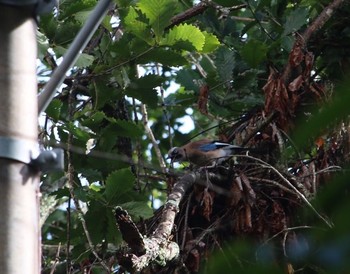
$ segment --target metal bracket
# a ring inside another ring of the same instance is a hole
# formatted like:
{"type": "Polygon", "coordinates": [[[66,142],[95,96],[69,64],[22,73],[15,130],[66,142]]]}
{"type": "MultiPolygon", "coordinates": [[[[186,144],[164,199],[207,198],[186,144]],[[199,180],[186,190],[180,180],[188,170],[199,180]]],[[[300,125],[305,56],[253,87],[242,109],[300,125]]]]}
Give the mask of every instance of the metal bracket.
{"type": "Polygon", "coordinates": [[[43,172],[63,170],[64,168],[64,153],[62,149],[45,150],[40,152],[39,148],[37,143],[30,141],[25,140],[11,137],[6,137],[0,136],[0,158],[6,158],[14,160],[33,166],[39,170],[43,172]]]}
{"type": "Polygon", "coordinates": [[[46,150],[42,151],[36,159],[32,159],[32,160],[29,164],[34,166],[44,173],[52,171],[60,171],[64,170],[64,153],[63,149],[61,149],[55,148],[57,149],[50,150],[46,150]]]}

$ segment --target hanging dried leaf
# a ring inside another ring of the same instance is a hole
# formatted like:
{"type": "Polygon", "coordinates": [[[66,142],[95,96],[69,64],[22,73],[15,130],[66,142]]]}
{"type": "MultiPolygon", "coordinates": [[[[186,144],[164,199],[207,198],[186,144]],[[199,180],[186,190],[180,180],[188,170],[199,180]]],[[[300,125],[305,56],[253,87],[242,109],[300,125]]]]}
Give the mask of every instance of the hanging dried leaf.
{"type": "Polygon", "coordinates": [[[325,89],[323,85],[318,83],[313,82],[309,87],[312,92],[316,95],[318,99],[323,99],[325,96],[325,89]]]}
{"type": "Polygon", "coordinates": [[[251,209],[250,205],[246,204],[245,207],[245,227],[251,229],[252,227],[251,211],[251,209]]]}
{"type": "Polygon", "coordinates": [[[314,56],[311,52],[307,51],[304,58],[305,60],[305,64],[304,77],[309,77],[311,73],[314,61],[314,56]]]}
{"type": "Polygon", "coordinates": [[[302,62],[304,58],[303,47],[303,43],[301,42],[301,38],[298,38],[296,42],[295,42],[291,52],[289,56],[289,62],[292,67],[297,67],[302,62]]]}
{"type": "Polygon", "coordinates": [[[300,75],[292,81],[288,86],[288,89],[293,92],[294,92],[300,89],[300,88],[304,82],[303,77],[304,76],[300,75]]]}
{"type": "Polygon", "coordinates": [[[275,69],[270,68],[270,74],[268,80],[266,84],[263,88],[265,95],[265,112],[268,113],[275,111],[279,112],[279,122],[282,127],[286,127],[288,118],[294,113],[294,104],[292,105],[290,104],[290,100],[287,89],[284,83],[281,78],[281,75],[274,70],[275,69]]]}
{"type": "Polygon", "coordinates": [[[207,108],[209,92],[209,87],[208,85],[205,85],[201,86],[199,91],[198,106],[199,110],[202,114],[207,115],[208,113],[208,106],[207,108]]]}
{"type": "Polygon", "coordinates": [[[197,249],[192,249],[189,254],[186,261],[186,265],[188,269],[192,272],[196,272],[195,273],[199,271],[200,262],[201,258],[200,253],[197,249]]]}
{"type": "Polygon", "coordinates": [[[247,194],[247,198],[249,205],[253,205],[256,199],[256,194],[252,187],[251,186],[250,181],[247,176],[243,173],[241,173],[240,176],[242,180],[245,192],[247,194]]]}
{"type": "Polygon", "coordinates": [[[301,171],[300,177],[304,178],[302,179],[304,187],[306,187],[309,191],[311,188],[311,175],[309,169],[306,165],[303,164],[301,168],[302,172],[301,171]]]}
{"type": "Polygon", "coordinates": [[[232,199],[231,200],[231,206],[233,206],[237,205],[240,200],[241,202],[242,196],[242,188],[241,179],[238,177],[236,177],[232,184],[230,191],[232,199]]]}
{"type": "Polygon", "coordinates": [[[269,217],[270,223],[271,232],[273,233],[277,233],[286,228],[288,223],[286,219],[286,215],[283,208],[278,202],[274,202],[272,205],[272,213],[269,217]]]}
{"type": "MultiPolygon", "coordinates": [[[[203,206],[203,216],[209,221],[210,221],[210,217],[212,212],[213,201],[213,197],[212,196],[206,188],[203,193],[202,208],[203,206]]],[[[213,195],[215,194],[212,191],[213,195]]]]}

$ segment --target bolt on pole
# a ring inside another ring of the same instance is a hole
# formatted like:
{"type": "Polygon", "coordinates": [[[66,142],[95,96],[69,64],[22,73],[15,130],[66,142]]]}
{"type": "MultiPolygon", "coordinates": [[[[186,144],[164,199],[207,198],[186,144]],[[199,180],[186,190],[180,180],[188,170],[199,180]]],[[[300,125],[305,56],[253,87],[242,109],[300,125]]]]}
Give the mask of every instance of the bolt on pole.
{"type": "MultiPolygon", "coordinates": [[[[33,15],[33,6],[17,7],[0,4],[0,115],[1,119],[0,126],[0,136],[10,139],[14,138],[33,143],[33,147],[37,145],[37,98],[36,65],[37,48],[36,43],[36,25],[33,15]]],[[[0,274],[15,274],[20,273],[35,274],[40,273],[40,240],[38,187],[39,188],[39,173],[34,171],[26,164],[3,156],[0,161],[0,274]]]]}

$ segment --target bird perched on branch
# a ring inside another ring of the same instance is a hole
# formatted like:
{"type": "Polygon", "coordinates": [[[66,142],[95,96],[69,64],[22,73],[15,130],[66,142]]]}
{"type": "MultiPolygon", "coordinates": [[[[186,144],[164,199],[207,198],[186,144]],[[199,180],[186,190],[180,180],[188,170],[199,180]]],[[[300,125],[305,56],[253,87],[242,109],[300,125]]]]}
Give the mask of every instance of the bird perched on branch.
{"type": "Polygon", "coordinates": [[[194,164],[198,166],[203,166],[212,165],[216,163],[219,164],[225,160],[230,156],[241,152],[250,150],[249,148],[245,148],[218,141],[214,141],[207,139],[203,139],[197,141],[191,142],[183,146],[179,147],[174,147],[169,150],[168,154],[168,158],[171,159],[171,163],[178,162],[187,161],[194,164]]]}

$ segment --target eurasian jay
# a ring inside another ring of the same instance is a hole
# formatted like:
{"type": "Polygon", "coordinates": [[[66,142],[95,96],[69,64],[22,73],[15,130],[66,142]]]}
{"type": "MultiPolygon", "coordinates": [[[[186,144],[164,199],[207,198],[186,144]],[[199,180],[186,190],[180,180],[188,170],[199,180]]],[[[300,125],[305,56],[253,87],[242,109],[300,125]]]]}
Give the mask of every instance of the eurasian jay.
{"type": "Polygon", "coordinates": [[[220,164],[222,162],[232,155],[240,152],[249,150],[249,149],[217,141],[213,141],[208,139],[204,139],[192,142],[191,142],[181,147],[174,147],[169,150],[168,154],[168,158],[170,158],[172,163],[177,162],[188,161],[198,166],[203,166],[212,165],[216,163],[220,164]]]}

